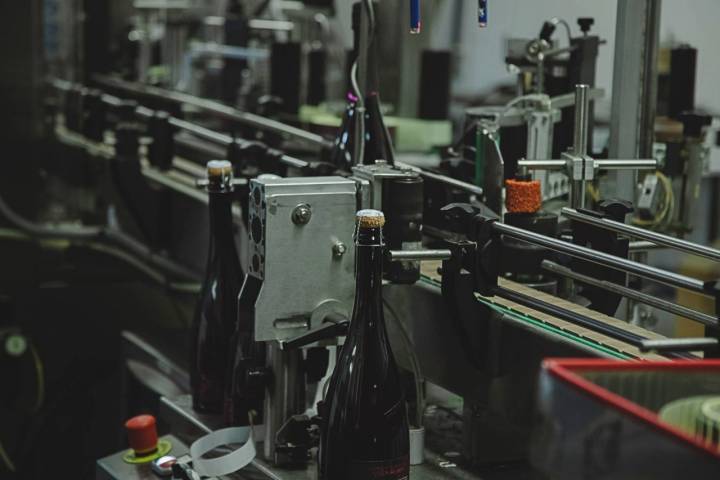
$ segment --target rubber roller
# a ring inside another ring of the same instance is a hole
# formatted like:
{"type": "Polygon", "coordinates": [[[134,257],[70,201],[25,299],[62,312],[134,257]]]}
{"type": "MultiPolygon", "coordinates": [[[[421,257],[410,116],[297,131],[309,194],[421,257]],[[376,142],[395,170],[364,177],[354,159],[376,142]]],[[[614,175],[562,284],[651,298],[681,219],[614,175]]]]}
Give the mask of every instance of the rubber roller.
{"type": "Polygon", "coordinates": [[[539,180],[508,179],[506,182],[506,207],[508,212],[515,213],[535,213],[539,211],[542,205],[541,185],[539,180]]]}

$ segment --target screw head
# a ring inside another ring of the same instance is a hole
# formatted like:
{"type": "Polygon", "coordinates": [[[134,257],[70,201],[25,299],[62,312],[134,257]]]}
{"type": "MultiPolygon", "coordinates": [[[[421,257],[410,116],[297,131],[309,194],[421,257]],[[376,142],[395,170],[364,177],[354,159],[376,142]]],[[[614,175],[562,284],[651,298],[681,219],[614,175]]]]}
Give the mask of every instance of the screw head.
{"type": "Polygon", "coordinates": [[[332,249],[334,257],[339,258],[343,256],[347,251],[347,246],[342,242],[338,241],[333,245],[332,249]]]}
{"type": "Polygon", "coordinates": [[[299,225],[306,225],[310,220],[312,216],[310,205],[306,204],[301,204],[296,206],[292,213],[291,218],[294,224],[299,225]]]}

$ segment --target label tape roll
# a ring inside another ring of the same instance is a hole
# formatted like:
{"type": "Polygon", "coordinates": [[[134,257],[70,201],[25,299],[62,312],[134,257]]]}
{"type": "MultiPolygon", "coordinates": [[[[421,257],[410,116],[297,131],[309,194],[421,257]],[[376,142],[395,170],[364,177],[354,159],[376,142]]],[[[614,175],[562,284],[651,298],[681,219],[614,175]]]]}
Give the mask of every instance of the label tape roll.
{"type": "Polygon", "coordinates": [[[231,427],[215,431],[195,441],[190,448],[190,456],[192,457],[194,470],[200,474],[206,476],[220,477],[238,471],[252,462],[256,455],[255,445],[253,440],[251,427],[231,427]],[[202,459],[203,455],[221,446],[226,446],[232,444],[243,444],[242,446],[222,456],[210,459],[202,459]]]}

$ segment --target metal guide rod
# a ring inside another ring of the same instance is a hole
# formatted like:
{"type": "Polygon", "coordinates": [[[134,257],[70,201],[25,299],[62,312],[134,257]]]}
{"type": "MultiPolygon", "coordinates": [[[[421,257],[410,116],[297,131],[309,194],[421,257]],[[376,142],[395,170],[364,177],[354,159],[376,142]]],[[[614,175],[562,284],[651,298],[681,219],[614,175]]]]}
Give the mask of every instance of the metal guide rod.
{"type": "Polygon", "coordinates": [[[639,347],[645,338],[639,335],[608,323],[542,300],[506,287],[499,286],[494,289],[493,294],[511,301],[528,307],[538,311],[583,327],[634,346],[639,347]]]}
{"type": "MultiPolygon", "coordinates": [[[[588,159],[585,161],[593,161],[595,168],[602,170],[648,170],[657,168],[657,161],[653,159],[645,159],[623,160],[618,159],[598,160],[592,160],[588,159]]],[[[523,167],[530,170],[563,170],[567,169],[568,165],[567,161],[563,160],[520,160],[517,167],[523,167]]]]}
{"type": "Polygon", "coordinates": [[[588,139],[589,113],[589,106],[588,85],[581,84],[575,86],[575,104],[574,127],[574,132],[573,153],[578,156],[582,156],[587,154],[588,147],[587,143],[588,139]]]}
{"type": "Polygon", "coordinates": [[[525,168],[531,170],[565,170],[567,167],[567,162],[564,160],[519,160],[518,163],[518,168],[525,168]]]}
{"type": "Polygon", "coordinates": [[[595,160],[596,167],[602,170],[654,170],[658,168],[658,162],[654,159],[635,159],[631,160],[611,159],[604,159],[602,160],[595,160]]]}
{"type": "Polygon", "coordinates": [[[643,352],[650,352],[652,351],[660,353],[673,352],[686,352],[700,350],[712,349],[717,348],[719,343],[717,338],[680,338],[658,339],[647,339],[642,341],[639,349],[643,352]]]}
{"type": "MultiPolygon", "coordinates": [[[[396,161],[396,167],[410,169],[419,173],[422,177],[437,181],[446,185],[454,187],[475,195],[484,195],[481,187],[446,176],[427,171],[415,166],[396,161]]],[[[227,145],[233,140],[229,136],[186,121],[170,117],[170,122],[175,126],[213,142],[223,145],[227,145]]],[[[306,168],[310,163],[287,155],[282,155],[279,160],[289,166],[297,168],[306,168]]],[[[52,79],[51,84],[59,90],[69,90],[73,84],[60,79],[52,79]]],[[[106,104],[117,106],[122,99],[104,93],[102,99],[106,104]]],[[[153,110],[141,106],[135,111],[138,115],[149,118],[154,114],[153,110]]],[[[135,85],[130,83],[110,78],[101,77],[107,85],[124,88],[114,83],[119,82],[123,85],[135,85]]],[[[188,95],[175,92],[168,92],[174,96],[188,97],[195,98],[199,101],[206,101],[188,95]]],[[[145,87],[137,87],[143,91],[139,92],[153,96],[153,94],[145,92],[145,87]]],[[[161,90],[154,87],[148,87],[150,91],[161,90]]],[[[284,124],[258,117],[280,125],[284,124]]],[[[178,102],[191,104],[178,99],[178,102]]],[[[161,95],[156,95],[160,98],[166,98],[161,95]]],[[[219,104],[222,108],[230,108],[219,104]]],[[[326,146],[332,146],[329,141],[326,146]]],[[[136,91],[128,88],[132,92],[136,91]]]]}
{"type": "Polygon", "coordinates": [[[322,147],[331,148],[332,143],[321,136],[274,120],[250,113],[241,111],[216,101],[201,98],[184,93],[126,81],[103,75],[94,75],[93,80],[100,84],[133,93],[190,105],[207,112],[245,124],[262,130],[271,131],[296,138],[322,147]]]}
{"type": "Polygon", "coordinates": [[[446,260],[452,258],[452,252],[447,249],[438,249],[434,250],[389,250],[389,257],[391,261],[412,261],[435,260],[446,260]]]}
{"type": "Polygon", "coordinates": [[[418,167],[398,161],[396,161],[394,165],[400,168],[409,169],[419,173],[422,177],[437,181],[445,184],[479,196],[483,195],[483,188],[454,178],[424,170],[418,167]]]}
{"type": "MultiPolygon", "coordinates": [[[[205,140],[225,147],[236,141],[241,147],[246,141],[239,139],[234,139],[229,135],[209,129],[200,125],[173,117],[169,117],[168,121],[172,126],[185,131],[205,140]]],[[[297,168],[306,168],[310,163],[284,154],[278,158],[281,162],[289,166],[297,168]]],[[[151,118],[157,113],[153,110],[143,106],[136,107],[136,114],[147,119],[151,118]]],[[[104,94],[101,100],[109,105],[119,105],[122,100],[111,95],[104,94]]]]}
{"type": "Polygon", "coordinates": [[[720,250],[715,249],[658,233],[619,222],[610,219],[597,217],[585,214],[574,209],[568,208],[562,208],[562,215],[570,219],[602,228],[626,235],[632,237],[637,238],[682,251],[703,257],[711,260],[720,262],[720,250]]]}
{"type": "Polygon", "coordinates": [[[493,229],[498,233],[544,247],[570,256],[629,273],[664,284],[696,292],[708,296],[712,296],[704,288],[704,282],[693,278],[642,264],[577,245],[559,240],[509,225],[493,221],[493,229]]]}
{"type": "Polygon", "coordinates": [[[589,108],[588,85],[576,85],[575,92],[574,136],[572,155],[582,159],[581,179],[576,178],[575,172],[571,177],[571,185],[570,200],[572,205],[578,207],[584,207],[586,202],[586,191],[585,164],[588,160],[586,157],[588,146],[589,108]]]}
{"type": "Polygon", "coordinates": [[[662,249],[664,247],[655,243],[642,240],[637,241],[631,241],[629,245],[629,252],[645,252],[651,250],[662,249]]]}
{"type": "Polygon", "coordinates": [[[657,308],[698,322],[708,326],[717,327],[719,323],[717,318],[665,300],[604,280],[599,280],[576,272],[570,269],[548,260],[544,260],[541,264],[542,268],[549,271],[589,285],[603,289],[619,295],[657,308]]]}

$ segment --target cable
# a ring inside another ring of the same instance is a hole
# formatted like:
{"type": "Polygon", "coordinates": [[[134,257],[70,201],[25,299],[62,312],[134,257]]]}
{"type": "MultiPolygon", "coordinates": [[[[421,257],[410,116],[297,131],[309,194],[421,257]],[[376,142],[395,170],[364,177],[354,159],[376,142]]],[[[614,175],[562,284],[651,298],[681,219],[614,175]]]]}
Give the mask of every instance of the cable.
{"type": "Polygon", "coordinates": [[[28,220],[15,212],[5,201],[0,195],[0,213],[12,223],[22,230],[34,235],[49,237],[59,237],[73,239],[93,239],[100,235],[102,229],[98,227],[90,227],[44,226],[28,220]]]}
{"type": "Polygon", "coordinates": [[[16,471],[16,468],[14,464],[8,455],[3,445],[2,441],[0,441],[0,457],[8,470],[13,473],[17,472],[16,471]]]}
{"type": "MultiPolygon", "coordinates": [[[[358,58],[356,58],[351,70],[351,85],[357,99],[356,104],[357,117],[355,137],[358,144],[355,151],[355,163],[360,164],[364,163],[365,147],[365,108],[364,95],[360,88],[357,76],[358,70],[358,58]]],[[[364,4],[368,14],[369,32],[367,45],[366,49],[369,49],[374,40],[375,32],[375,19],[374,10],[371,0],[364,0],[364,4]]],[[[384,126],[385,124],[382,118],[382,112],[380,112],[381,120],[384,126]]],[[[388,134],[387,128],[385,125],[386,134],[388,134]]],[[[358,57],[360,56],[358,51],[358,57]]]]}
{"type": "Polygon", "coordinates": [[[550,97],[545,94],[528,94],[517,97],[513,99],[505,105],[503,110],[497,118],[501,118],[517,104],[526,101],[535,101],[539,103],[544,104],[550,105],[550,97]]]}
{"type": "Polygon", "coordinates": [[[422,383],[421,369],[417,355],[416,356],[414,345],[410,337],[408,330],[398,315],[384,297],[383,302],[386,309],[390,312],[393,319],[398,327],[406,350],[408,354],[413,372],[415,386],[417,407],[416,410],[416,426],[419,427],[423,425],[423,416],[425,409],[425,398],[422,383]]]}
{"type": "Polygon", "coordinates": [[[563,19],[557,17],[553,17],[550,21],[552,23],[556,25],[559,24],[563,25],[566,31],[568,43],[568,46],[570,46],[572,37],[571,33],[571,29],[567,21],[563,19]]]}
{"type": "MultiPolygon", "coordinates": [[[[173,276],[186,280],[196,281],[199,277],[195,273],[167,258],[154,252],[149,248],[121,231],[106,227],[69,226],[47,226],[29,220],[16,213],[5,201],[0,194],[0,214],[22,231],[33,236],[52,238],[60,238],[72,241],[93,242],[98,248],[102,248],[100,241],[104,240],[124,248],[149,263],[153,264],[173,276]]],[[[128,261],[135,264],[141,269],[148,269],[135,258],[128,261]]]]}
{"type": "Polygon", "coordinates": [[[36,402],[33,408],[34,413],[35,412],[39,411],[44,402],[45,396],[45,386],[44,365],[35,347],[31,342],[30,347],[30,351],[33,358],[36,374],[36,402]]]}
{"type": "Polygon", "coordinates": [[[351,84],[356,96],[356,108],[357,114],[355,138],[357,143],[359,143],[355,149],[355,164],[362,164],[363,162],[365,150],[365,114],[364,97],[358,84],[357,76],[358,62],[356,58],[351,71],[351,84]]]}

